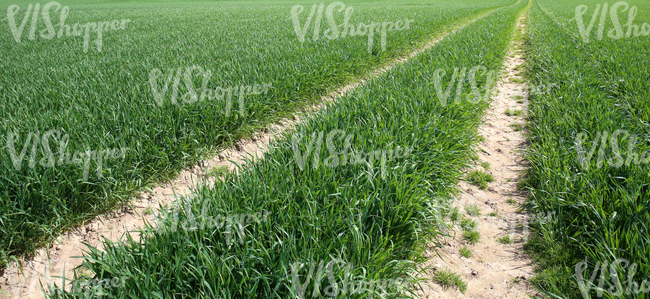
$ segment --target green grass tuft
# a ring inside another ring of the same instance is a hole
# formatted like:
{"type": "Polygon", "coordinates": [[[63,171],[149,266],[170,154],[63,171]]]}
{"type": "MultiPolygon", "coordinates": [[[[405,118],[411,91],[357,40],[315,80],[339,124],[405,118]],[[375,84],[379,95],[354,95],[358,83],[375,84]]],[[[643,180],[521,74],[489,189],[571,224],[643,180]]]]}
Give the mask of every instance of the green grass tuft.
{"type": "Polygon", "coordinates": [[[432,280],[441,286],[446,289],[452,287],[456,287],[461,293],[465,293],[467,289],[467,284],[462,280],[461,276],[449,270],[437,270],[434,275],[432,280]]]}
{"type": "Polygon", "coordinates": [[[467,258],[471,258],[473,255],[472,250],[465,246],[461,246],[459,250],[461,256],[467,258]]]}
{"type": "Polygon", "coordinates": [[[480,216],[481,214],[479,206],[475,204],[471,204],[466,206],[465,207],[466,213],[471,216],[474,217],[480,216]]]}
{"type": "Polygon", "coordinates": [[[228,166],[222,165],[221,166],[217,166],[210,169],[206,174],[207,176],[216,177],[220,177],[225,175],[229,173],[229,169],[228,166]]]}
{"type": "Polygon", "coordinates": [[[511,124],[510,127],[512,127],[514,131],[521,131],[523,130],[523,126],[522,124],[514,123],[515,124],[511,124]]]}
{"type": "Polygon", "coordinates": [[[507,235],[497,239],[497,241],[503,244],[512,244],[513,242],[512,237],[511,239],[510,235],[507,235]]]}
{"type": "Polygon", "coordinates": [[[463,218],[460,225],[463,230],[474,230],[477,228],[478,224],[477,222],[471,219],[465,218],[463,218]]]}
{"type": "Polygon", "coordinates": [[[475,244],[479,242],[480,238],[480,233],[476,231],[465,230],[467,231],[463,231],[463,237],[465,241],[471,244],[475,244]]]}
{"type": "Polygon", "coordinates": [[[485,189],[488,187],[488,183],[494,181],[494,177],[489,173],[482,171],[478,170],[474,170],[469,172],[466,178],[466,180],[470,182],[472,184],[481,188],[481,189],[485,189]]]}
{"type": "Polygon", "coordinates": [[[523,111],[521,110],[510,110],[510,108],[508,108],[507,110],[506,108],[505,114],[508,116],[519,116],[523,115],[523,111]]]}

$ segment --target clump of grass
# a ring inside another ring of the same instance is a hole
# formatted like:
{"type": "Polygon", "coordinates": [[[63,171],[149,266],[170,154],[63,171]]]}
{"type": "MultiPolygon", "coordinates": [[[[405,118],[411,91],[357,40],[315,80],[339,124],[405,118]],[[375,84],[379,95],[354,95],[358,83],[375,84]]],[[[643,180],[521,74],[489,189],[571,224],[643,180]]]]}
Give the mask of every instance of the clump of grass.
{"type": "Polygon", "coordinates": [[[490,163],[488,162],[482,162],[481,165],[485,170],[489,170],[490,168],[490,163]]]}
{"type": "Polygon", "coordinates": [[[473,255],[472,250],[465,246],[461,246],[459,250],[460,253],[462,257],[469,258],[471,258],[473,255]]]}
{"type": "Polygon", "coordinates": [[[211,168],[206,174],[207,175],[213,177],[220,177],[226,175],[229,171],[228,166],[222,165],[211,168]]]}
{"type": "Polygon", "coordinates": [[[513,77],[512,79],[511,77],[511,82],[520,84],[524,83],[524,80],[520,78],[517,78],[513,77]]]}
{"type": "Polygon", "coordinates": [[[511,205],[516,205],[517,203],[518,202],[514,199],[512,198],[508,198],[510,199],[506,200],[506,204],[507,203],[511,205]]]}
{"type": "Polygon", "coordinates": [[[486,189],[488,187],[488,183],[494,181],[494,177],[490,174],[486,172],[478,170],[474,170],[469,172],[466,178],[470,183],[482,189],[486,189]]]}
{"type": "Polygon", "coordinates": [[[450,214],[450,220],[453,222],[457,222],[460,217],[460,213],[459,212],[458,207],[453,207],[450,214]]]}
{"type": "Polygon", "coordinates": [[[521,131],[523,129],[523,125],[516,123],[512,124],[509,126],[512,127],[514,131],[521,131]]]}
{"type": "Polygon", "coordinates": [[[472,230],[476,229],[478,225],[477,222],[472,220],[468,218],[463,218],[460,225],[463,230],[472,230]]]}
{"type": "Polygon", "coordinates": [[[517,182],[517,186],[519,190],[523,190],[528,186],[530,186],[531,175],[525,174],[524,176],[520,178],[517,182]]]}
{"type": "Polygon", "coordinates": [[[523,111],[521,110],[511,110],[508,108],[507,110],[506,108],[505,114],[508,116],[519,116],[523,115],[523,111]]]}
{"type": "Polygon", "coordinates": [[[516,103],[521,104],[525,103],[524,102],[523,98],[522,100],[516,100],[516,103]]]}
{"type": "Polygon", "coordinates": [[[503,237],[497,239],[497,241],[503,244],[512,244],[513,242],[512,237],[511,239],[510,235],[507,235],[503,237]]]}
{"type": "Polygon", "coordinates": [[[456,287],[462,292],[460,293],[465,293],[467,289],[467,284],[461,279],[460,275],[447,270],[439,270],[434,274],[433,281],[437,283],[441,286],[446,289],[452,287],[456,287]]]}
{"type": "Polygon", "coordinates": [[[153,209],[149,206],[147,207],[146,207],[144,211],[144,215],[151,215],[153,213],[153,209]]]}
{"type": "Polygon", "coordinates": [[[498,213],[496,212],[490,212],[488,215],[492,217],[497,217],[498,215],[498,213]]]}
{"type": "MultiPolygon", "coordinates": [[[[521,64],[517,65],[514,69],[515,71],[520,72],[525,71],[525,67],[524,64],[521,64]]],[[[518,49],[521,49],[521,47],[519,46],[515,47],[518,49]]]]}
{"type": "Polygon", "coordinates": [[[523,98],[523,97],[519,95],[515,95],[514,97],[513,95],[513,99],[518,100],[522,100],[523,98]]]}
{"type": "Polygon", "coordinates": [[[477,244],[480,239],[480,233],[476,231],[468,230],[467,230],[463,232],[463,236],[464,240],[471,244],[477,244]]]}
{"type": "Polygon", "coordinates": [[[465,205],[465,209],[467,213],[467,214],[473,217],[481,216],[480,209],[477,204],[471,204],[466,206],[465,205]]]}

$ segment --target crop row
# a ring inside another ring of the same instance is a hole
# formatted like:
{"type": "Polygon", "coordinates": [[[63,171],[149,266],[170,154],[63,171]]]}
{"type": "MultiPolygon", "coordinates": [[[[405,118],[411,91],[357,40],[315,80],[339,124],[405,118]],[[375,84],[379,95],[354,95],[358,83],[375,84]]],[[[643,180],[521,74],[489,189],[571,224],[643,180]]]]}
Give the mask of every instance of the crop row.
{"type": "Polygon", "coordinates": [[[650,48],[648,37],[634,34],[636,28],[641,30],[650,19],[650,5],[643,1],[595,2],[537,0],[531,11],[527,55],[532,84],[557,82],[558,86],[547,93],[530,96],[530,154],[531,168],[527,184],[531,191],[530,208],[535,212],[552,213],[551,221],[535,229],[537,236],[527,245],[536,255],[540,268],[537,283],[541,289],[560,298],[644,298],[650,290],[647,280],[650,274],[650,239],[649,235],[650,213],[649,165],[650,159],[650,92],[647,87],[647,80],[650,76],[650,60],[643,56],[650,48]]]}

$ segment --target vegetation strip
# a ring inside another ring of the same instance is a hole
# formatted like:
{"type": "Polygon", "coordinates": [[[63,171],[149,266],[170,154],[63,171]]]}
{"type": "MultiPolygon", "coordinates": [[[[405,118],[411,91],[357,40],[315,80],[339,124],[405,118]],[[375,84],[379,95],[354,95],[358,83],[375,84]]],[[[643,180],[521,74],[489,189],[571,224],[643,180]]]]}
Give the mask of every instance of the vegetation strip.
{"type": "Polygon", "coordinates": [[[528,248],[535,254],[539,272],[535,282],[540,289],[554,298],[647,298],[650,287],[647,280],[650,274],[650,240],[647,227],[650,221],[648,177],[650,172],[646,164],[638,163],[650,150],[648,120],[650,116],[650,93],[646,87],[650,62],[630,53],[646,53],[650,46],[641,36],[618,34],[621,24],[627,24],[632,29],[650,20],[650,4],[639,1],[619,1],[610,6],[603,2],[587,4],[577,0],[561,1],[537,0],[531,10],[528,45],[529,76],[534,84],[558,83],[550,92],[531,96],[529,122],[531,150],[527,158],[531,163],[527,185],[531,193],[529,207],[532,212],[549,215],[544,224],[534,227],[536,237],[529,241],[528,248]],[[612,16],[620,17],[619,27],[612,16]]]}
{"type": "MultiPolygon", "coordinates": [[[[436,69],[448,67],[448,63],[469,67],[482,63],[488,68],[498,68],[505,53],[508,35],[516,19],[513,12],[522,8],[520,4],[502,9],[460,31],[414,59],[356,90],[275,142],[264,158],[238,174],[226,174],[225,182],[199,191],[193,200],[186,200],[168,215],[163,225],[145,232],[145,238],[120,244],[107,242],[104,252],[92,250],[87,265],[98,280],[126,276],[126,286],[106,289],[102,291],[116,297],[162,297],[175,294],[192,297],[233,298],[237,297],[274,298],[335,294],[356,298],[373,294],[401,297],[400,284],[390,284],[413,270],[414,264],[410,259],[419,255],[418,245],[427,237],[439,235],[439,223],[435,217],[449,204],[435,199],[452,191],[452,183],[458,179],[471,151],[480,117],[487,104],[463,101],[455,105],[442,106],[433,89],[418,88],[431,80],[436,69]],[[323,161],[303,170],[295,163],[296,147],[292,147],[293,136],[301,137],[297,152],[302,156],[312,142],[312,150],[308,156],[308,165],[328,153],[329,146],[346,149],[346,140],[336,137],[352,135],[349,150],[369,152],[375,149],[414,147],[409,156],[388,161],[386,177],[381,179],[381,166],[367,159],[365,164],[346,164],[331,168],[323,161]],[[266,222],[246,224],[234,230],[199,225],[219,215],[253,214],[267,211],[266,222]],[[321,144],[306,137],[341,131],[321,144]],[[197,222],[196,229],[178,229],[188,222],[197,222]],[[461,39],[472,43],[459,43],[461,39]]],[[[485,80],[478,79],[477,88],[484,88],[485,80]]]]}

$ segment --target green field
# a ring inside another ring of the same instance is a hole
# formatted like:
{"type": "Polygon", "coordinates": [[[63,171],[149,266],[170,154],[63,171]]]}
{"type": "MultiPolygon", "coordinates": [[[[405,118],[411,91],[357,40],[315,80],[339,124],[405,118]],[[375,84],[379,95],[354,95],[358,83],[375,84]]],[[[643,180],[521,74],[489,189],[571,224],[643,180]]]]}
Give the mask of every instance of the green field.
{"type": "Polygon", "coordinates": [[[532,163],[528,184],[531,194],[529,205],[534,212],[555,213],[548,223],[535,229],[539,237],[528,244],[537,254],[541,275],[537,278],[541,288],[562,298],[594,298],[598,296],[597,287],[603,288],[602,298],[647,298],[647,292],[637,292],[632,283],[640,284],[650,276],[650,239],[648,235],[650,220],[650,165],[643,161],[636,163],[635,153],[642,160],[650,148],[650,108],[648,84],[650,62],[644,55],[650,48],[648,36],[635,36],[634,26],[626,38],[629,11],[635,5],[638,11],[632,24],[641,25],[650,22],[650,5],[644,1],[629,1],[628,11],[622,12],[624,7],[618,7],[621,36],[617,36],[616,27],[610,16],[612,2],[604,20],[601,40],[598,33],[603,4],[595,2],[538,0],[531,9],[528,58],[531,84],[557,83],[558,87],[550,93],[531,97],[530,114],[530,153],[528,158],[532,163]],[[578,5],[586,5],[587,9],[583,17],[584,30],[581,35],[575,12],[578,5]],[[601,9],[596,18],[592,18],[597,3],[601,9]],[[587,36],[589,23],[594,19],[591,35],[587,36]]]}
{"type": "MultiPolygon", "coordinates": [[[[487,104],[486,100],[442,106],[434,88],[422,88],[431,84],[437,70],[453,66],[471,68],[479,64],[488,69],[500,69],[518,16],[527,3],[521,2],[497,10],[451,36],[416,58],[398,67],[345,96],[275,142],[265,157],[240,173],[227,175],[224,183],[211,188],[203,188],[173,211],[158,229],[146,229],[143,241],[106,244],[106,252],[92,251],[86,265],[100,281],[127,276],[124,285],[102,291],[110,297],[127,298],[166,297],[179,293],[192,298],[290,298],[318,294],[344,298],[365,298],[371,295],[398,298],[411,291],[410,287],[389,284],[385,287],[358,286],[360,281],[394,281],[413,272],[424,241],[438,236],[444,224],[439,217],[449,209],[450,200],[445,198],[454,191],[453,183],[459,179],[470,157],[481,115],[487,104]],[[220,226],[210,221],[225,215],[247,215],[267,214],[266,220],[248,222],[238,229],[220,226]],[[356,154],[380,150],[384,156],[398,148],[412,149],[409,153],[386,159],[369,159],[357,164],[356,154]],[[323,265],[331,265],[331,277],[322,273],[323,265]],[[310,266],[321,264],[310,281],[310,266]],[[345,281],[354,281],[356,288],[344,289],[345,281]],[[340,287],[327,289],[333,282],[340,287]],[[340,154],[331,155],[330,147],[340,154]],[[315,141],[322,132],[322,142],[315,141]]],[[[478,90],[484,91],[486,80],[478,80],[478,90]]],[[[60,297],[73,297],[74,291],[60,297]]]]}
{"type": "Polygon", "coordinates": [[[650,92],[647,85],[650,79],[650,4],[646,1],[606,2],[573,0],[458,0],[314,2],[276,1],[109,1],[33,2],[0,0],[0,159],[5,167],[0,170],[0,273],[10,260],[28,256],[72,228],[131,201],[136,195],[280,120],[318,103],[332,91],[365,77],[439,38],[440,42],[335,100],[274,140],[263,159],[256,160],[210,187],[199,185],[197,191],[175,202],[156,225],[141,229],[142,238],[104,243],[104,250],[90,249],[74,285],[85,287],[68,290],[49,289],[50,298],[326,298],[406,298],[412,295],[426,243],[444,237],[458,186],[468,166],[477,162],[476,146],[482,139],[478,131],[513,40],[523,39],[526,83],[535,86],[554,86],[545,92],[532,93],[526,117],[527,159],[531,166],[519,186],[530,194],[523,211],[551,216],[531,227],[533,235],[524,247],[533,258],[537,274],[529,281],[549,298],[648,298],[650,274],[650,92]],[[525,36],[515,34],[516,23],[524,15],[525,36]],[[92,287],[99,282],[114,282],[108,287],[92,287]]]}
{"type": "MultiPolygon", "coordinates": [[[[73,35],[76,24],[119,20],[120,29],[103,32],[100,48],[96,31],[85,38],[85,31],[77,25],[79,36],[67,36],[67,31],[54,26],[52,37],[40,12],[35,23],[27,11],[32,3],[2,1],[0,32],[0,73],[0,104],[0,136],[2,168],[0,176],[0,262],[17,253],[29,253],[63,231],[80,222],[130,199],[135,192],[178,173],[181,169],[298,109],[319,100],[322,95],[423,44],[455,23],[511,1],[501,0],[478,5],[468,1],[431,2],[419,5],[379,2],[368,3],[348,2],[347,7],[354,7],[350,24],[405,20],[412,20],[408,30],[386,32],[384,52],[380,35],[374,38],[373,48],[368,53],[368,37],[363,36],[300,42],[291,19],[292,2],[189,2],[181,1],[153,2],[112,2],[76,1],[49,8],[51,24],[58,25],[64,6],[69,7],[65,21],[73,35]],[[150,79],[157,75],[156,92],[162,93],[165,80],[169,81],[167,94],[156,100],[150,79]],[[200,97],[203,88],[227,94],[221,98],[200,97]],[[252,94],[256,85],[269,84],[265,93],[252,94]],[[111,158],[89,152],[118,151],[111,158]],[[58,153],[61,146],[71,156],[65,159],[58,153]],[[194,99],[188,86],[199,92],[194,99]],[[227,88],[233,94],[228,105],[227,88]],[[177,103],[171,102],[175,88],[177,103]],[[201,77],[199,70],[212,72],[201,77]]],[[[335,12],[335,21],[342,26],[344,13],[335,12]]],[[[302,3],[306,10],[299,19],[304,21],[312,3],[302,3]]],[[[313,37],[314,24],[306,37],[313,37]]],[[[327,27],[324,17],[321,36],[327,27]]],[[[47,3],[39,3],[42,11],[47,3]]]]}

